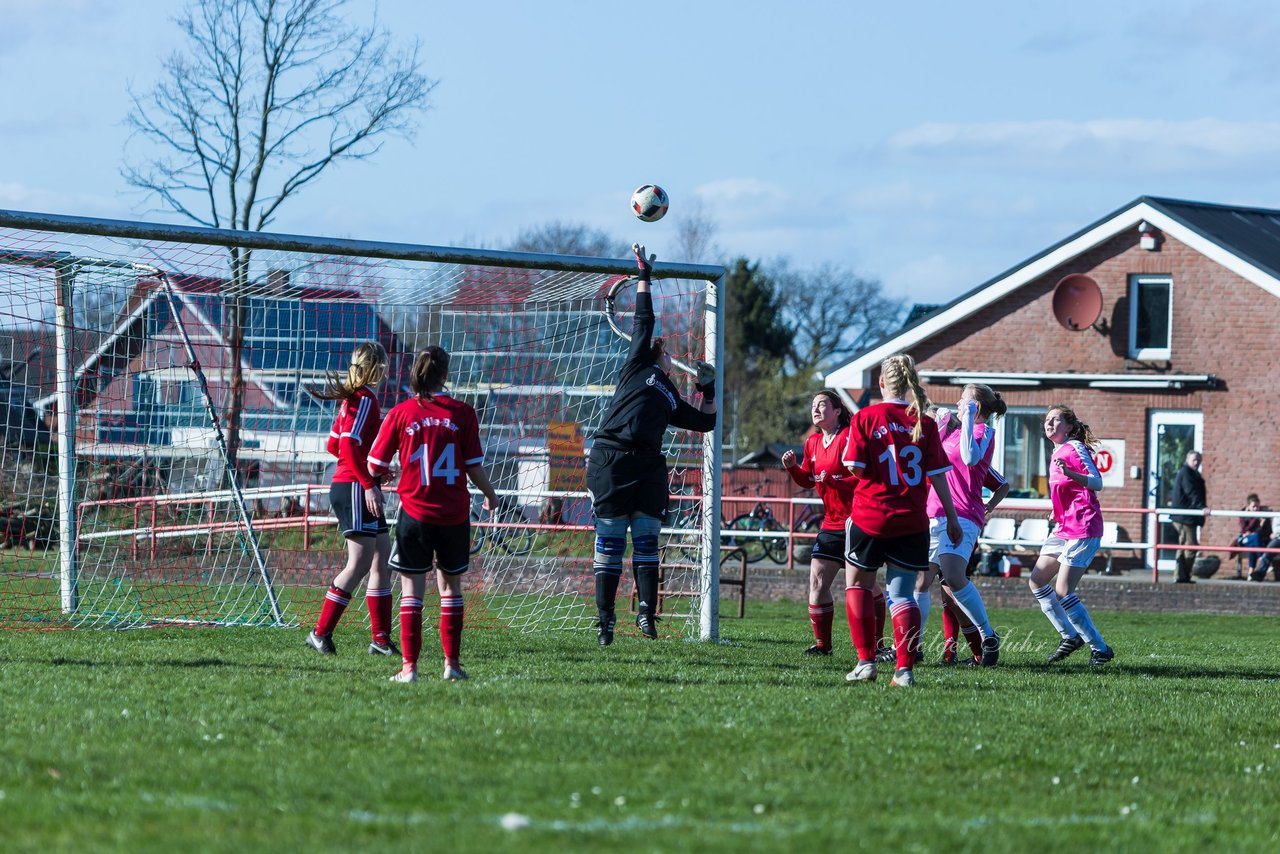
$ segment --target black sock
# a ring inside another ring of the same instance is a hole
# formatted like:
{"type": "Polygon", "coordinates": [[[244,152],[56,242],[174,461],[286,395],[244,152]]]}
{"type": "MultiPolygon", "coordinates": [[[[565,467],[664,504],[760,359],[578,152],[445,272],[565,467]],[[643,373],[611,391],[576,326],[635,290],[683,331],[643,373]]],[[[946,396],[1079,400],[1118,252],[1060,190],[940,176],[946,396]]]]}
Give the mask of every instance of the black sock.
{"type": "Polygon", "coordinates": [[[595,575],[595,596],[598,613],[602,618],[606,615],[612,616],[614,612],[616,596],[620,580],[620,573],[609,572],[597,568],[595,575]]]}
{"type": "Polygon", "coordinates": [[[638,605],[637,609],[639,613],[656,614],[658,599],[658,566],[651,564],[633,564],[638,600],[638,605]]]}

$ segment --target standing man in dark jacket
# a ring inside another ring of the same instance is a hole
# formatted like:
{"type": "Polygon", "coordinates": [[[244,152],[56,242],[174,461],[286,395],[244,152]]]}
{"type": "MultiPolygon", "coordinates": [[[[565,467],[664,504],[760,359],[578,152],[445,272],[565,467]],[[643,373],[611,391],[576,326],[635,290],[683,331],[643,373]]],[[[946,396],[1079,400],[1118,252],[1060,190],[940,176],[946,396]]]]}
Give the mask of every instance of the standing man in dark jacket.
{"type": "MultiPolygon", "coordinates": [[[[1206,488],[1204,479],[1200,472],[1202,461],[1201,452],[1192,450],[1188,453],[1184,464],[1177,473],[1174,484],[1172,502],[1174,508],[1190,510],[1203,510],[1206,506],[1206,488]]],[[[1193,583],[1192,569],[1197,553],[1193,547],[1199,544],[1199,529],[1204,523],[1204,515],[1173,515],[1169,518],[1178,532],[1179,544],[1183,548],[1177,552],[1177,583],[1193,583]]]]}

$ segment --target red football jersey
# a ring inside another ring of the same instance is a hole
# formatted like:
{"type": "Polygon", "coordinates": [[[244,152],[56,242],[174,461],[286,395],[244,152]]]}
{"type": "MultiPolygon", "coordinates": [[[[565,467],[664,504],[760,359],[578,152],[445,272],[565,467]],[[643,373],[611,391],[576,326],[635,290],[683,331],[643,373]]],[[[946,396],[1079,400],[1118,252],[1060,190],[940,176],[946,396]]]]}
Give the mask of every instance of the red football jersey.
{"type": "Polygon", "coordinates": [[[929,526],[926,508],[929,476],[946,472],[952,469],[940,442],[936,425],[931,418],[923,418],[920,440],[912,440],[912,431],[917,421],[904,402],[887,401],[862,409],[856,414],[850,427],[843,459],[845,465],[861,470],[862,480],[855,492],[850,517],[858,528],[876,537],[893,537],[927,531],[929,526]]]}
{"type": "Polygon", "coordinates": [[[372,391],[367,386],[357,390],[355,395],[341,402],[326,445],[328,452],[339,459],[333,481],[337,483],[360,482],[365,489],[374,486],[374,480],[368,473],[366,462],[369,450],[378,433],[381,422],[380,407],[372,391]]]}
{"type": "Polygon", "coordinates": [[[800,486],[815,489],[823,504],[824,512],[821,529],[832,531],[843,531],[850,512],[852,498],[857,481],[848,471],[843,462],[844,449],[847,442],[847,427],[836,433],[828,444],[824,444],[824,436],[820,430],[807,437],[803,453],[804,457],[796,468],[788,470],[793,480],[800,486]]]}
{"type": "Polygon", "coordinates": [[[380,470],[389,469],[392,458],[399,452],[402,470],[397,489],[403,511],[420,521],[435,524],[459,524],[469,519],[471,503],[466,474],[466,468],[484,462],[476,413],[470,405],[439,392],[427,400],[413,398],[396,405],[387,415],[369,453],[368,462],[380,470]]]}

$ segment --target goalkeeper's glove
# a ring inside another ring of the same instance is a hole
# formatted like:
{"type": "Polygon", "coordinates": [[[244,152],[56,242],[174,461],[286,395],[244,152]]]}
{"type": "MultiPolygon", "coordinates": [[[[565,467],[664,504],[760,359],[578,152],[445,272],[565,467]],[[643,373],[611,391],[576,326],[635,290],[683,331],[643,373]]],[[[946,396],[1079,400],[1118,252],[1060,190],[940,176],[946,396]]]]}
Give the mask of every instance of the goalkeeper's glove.
{"type": "Polygon", "coordinates": [[[638,277],[640,281],[650,282],[652,271],[652,262],[656,260],[656,254],[646,255],[646,249],[642,244],[635,243],[632,248],[635,255],[640,272],[638,277]]]}
{"type": "Polygon", "coordinates": [[[701,393],[706,401],[711,401],[715,399],[715,380],[716,372],[714,366],[704,361],[698,361],[696,365],[696,372],[695,389],[701,393]]]}

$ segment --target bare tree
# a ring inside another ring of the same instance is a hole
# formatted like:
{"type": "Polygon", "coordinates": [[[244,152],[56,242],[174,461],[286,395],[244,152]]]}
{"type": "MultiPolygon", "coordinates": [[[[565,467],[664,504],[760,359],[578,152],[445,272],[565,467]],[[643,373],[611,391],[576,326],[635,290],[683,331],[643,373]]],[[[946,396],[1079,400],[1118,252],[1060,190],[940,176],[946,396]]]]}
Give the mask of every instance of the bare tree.
{"type": "Polygon", "coordinates": [[[711,259],[720,257],[722,253],[720,249],[714,242],[714,238],[719,229],[717,223],[706,210],[704,202],[695,196],[682,206],[681,213],[677,218],[677,249],[672,258],[693,263],[711,263],[711,259]]]}
{"type": "Polygon", "coordinates": [[[853,355],[897,329],[903,316],[904,301],[886,296],[879,280],[865,278],[843,267],[827,263],[812,270],[794,271],[780,261],[771,272],[776,279],[783,303],[784,322],[792,333],[792,351],[790,357],[796,375],[810,376],[829,366],[833,360],[853,355]]]}
{"type": "MultiPolygon", "coordinates": [[[[127,183],[185,217],[205,226],[259,231],[271,223],[283,203],[307,188],[337,162],[365,159],[377,153],[387,135],[411,137],[435,83],[419,72],[419,44],[393,50],[389,34],[373,21],[367,27],[348,23],[343,14],[350,0],[190,0],[176,20],[186,43],[163,62],[163,80],[145,96],[130,91],[133,106],[127,121],[133,132],[122,173],[127,183]]],[[[231,353],[232,399],[227,419],[228,445],[233,467],[237,456],[244,395],[242,359],[250,252],[231,246],[225,320],[231,353]]]]}
{"type": "Polygon", "coordinates": [[[609,258],[624,258],[630,254],[630,246],[606,232],[583,224],[555,221],[543,225],[526,228],[512,241],[505,248],[511,251],[520,251],[609,258]]]}

